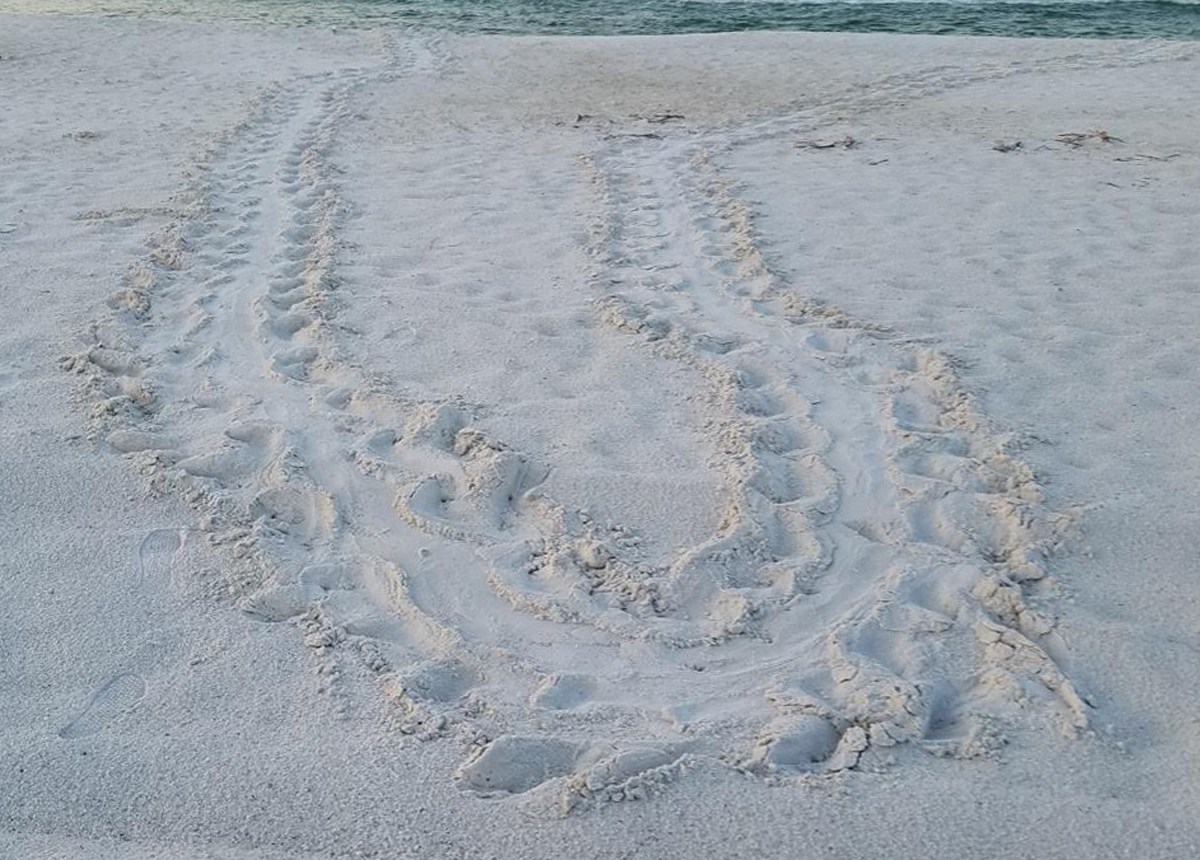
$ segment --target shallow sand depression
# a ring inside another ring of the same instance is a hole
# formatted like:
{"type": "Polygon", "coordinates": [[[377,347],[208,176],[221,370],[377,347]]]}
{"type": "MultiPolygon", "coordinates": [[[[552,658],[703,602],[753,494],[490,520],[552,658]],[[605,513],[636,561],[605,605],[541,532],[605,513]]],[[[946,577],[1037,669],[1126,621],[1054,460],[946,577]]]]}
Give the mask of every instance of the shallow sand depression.
{"type": "Polygon", "coordinates": [[[1189,525],[1195,523],[1196,195],[1195,47],[1191,43],[1071,42],[806,35],[544,39],[5,16],[0,51],[9,120],[1,130],[0,245],[9,293],[0,358],[6,546],[3,553],[10,715],[0,725],[0,754],[14,776],[0,803],[1,843],[22,856],[153,856],[156,850],[211,856],[560,856],[565,846],[592,856],[869,856],[876,851],[990,857],[996,841],[1047,857],[1141,847],[1151,856],[1183,856],[1195,842],[1196,747],[1183,715],[1200,631],[1186,576],[1189,525]]]}

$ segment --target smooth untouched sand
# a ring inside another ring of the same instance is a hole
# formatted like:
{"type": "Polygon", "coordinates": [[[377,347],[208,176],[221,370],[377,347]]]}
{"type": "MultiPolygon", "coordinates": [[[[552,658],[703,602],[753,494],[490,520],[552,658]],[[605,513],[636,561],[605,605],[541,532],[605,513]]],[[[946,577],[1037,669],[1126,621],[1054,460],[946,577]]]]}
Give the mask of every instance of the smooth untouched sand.
{"type": "Polygon", "coordinates": [[[1186,857],[1198,854],[1200,626],[1191,550],[1198,523],[1200,124],[1196,45],[779,34],[612,39],[478,38],[7,15],[0,17],[0,315],[0,691],[0,856],[96,858],[468,857],[1186,857]]]}

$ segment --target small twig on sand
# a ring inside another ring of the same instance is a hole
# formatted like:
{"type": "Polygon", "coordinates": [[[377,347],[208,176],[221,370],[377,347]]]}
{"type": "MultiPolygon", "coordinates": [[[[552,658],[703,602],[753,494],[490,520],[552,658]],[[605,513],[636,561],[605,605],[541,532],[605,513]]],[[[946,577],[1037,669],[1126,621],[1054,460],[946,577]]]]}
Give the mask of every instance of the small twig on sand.
{"type": "Polygon", "coordinates": [[[1139,159],[1148,160],[1158,162],[1167,162],[1175,158],[1180,157],[1181,153],[1174,153],[1166,155],[1157,155],[1145,153],[1139,153],[1131,157],[1119,157],[1114,159],[1114,161],[1121,162],[1130,162],[1139,159]]]}
{"type": "Polygon", "coordinates": [[[1019,150],[1023,148],[1023,144],[1021,140],[1010,142],[997,140],[993,145],[992,149],[998,152],[1007,153],[1019,150]]]}
{"type": "Polygon", "coordinates": [[[1073,132],[1060,134],[1056,137],[1056,141],[1074,148],[1082,147],[1088,140],[1097,140],[1104,143],[1123,143],[1123,140],[1111,135],[1106,130],[1093,130],[1086,133],[1073,132]]]}
{"type": "Polygon", "coordinates": [[[660,113],[643,117],[646,122],[658,124],[685,119],[684,114],[674,113],[660,113]]]}
{"type": "Polygon", "coordinates": [[[841,139],[829,141],[804,139],[796,141],[795,146],[798,149],[821,150],[827,150],[839,148],[848,150],[856,148],[860,145],[860,141],[852,137],[847,136],[841,139]]]}

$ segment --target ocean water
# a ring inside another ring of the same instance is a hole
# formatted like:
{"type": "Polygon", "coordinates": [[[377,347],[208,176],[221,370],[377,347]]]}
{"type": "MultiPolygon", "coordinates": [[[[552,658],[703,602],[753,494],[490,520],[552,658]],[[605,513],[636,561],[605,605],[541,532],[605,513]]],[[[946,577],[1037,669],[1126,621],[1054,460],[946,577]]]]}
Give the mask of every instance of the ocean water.
{"type": "Polygon", "coordinates": [[[1200,39],[1200,0],[0,0],[0,11],[33,11],[70,14],[143,15],[352,26],[389,22],[469,32],[556,34],[650,34],[760,30],[846,31],[1050,37],[1157,38],[1200,39]]]}

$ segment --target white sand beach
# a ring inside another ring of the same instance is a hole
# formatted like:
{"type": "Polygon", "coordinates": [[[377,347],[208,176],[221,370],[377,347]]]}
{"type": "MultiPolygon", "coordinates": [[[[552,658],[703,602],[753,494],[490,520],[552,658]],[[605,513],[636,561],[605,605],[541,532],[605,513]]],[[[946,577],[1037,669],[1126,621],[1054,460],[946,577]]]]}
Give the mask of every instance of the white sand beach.
{"type": "Polygon", "coordinates": [[[0,13],[0,858],[1035,858],[1200,857],[1200,604],[1194,546],[1200,525],[1200,45],[1191,42],[1077,41],[786,33],[635,37],[503,37],[0,13]]]}

